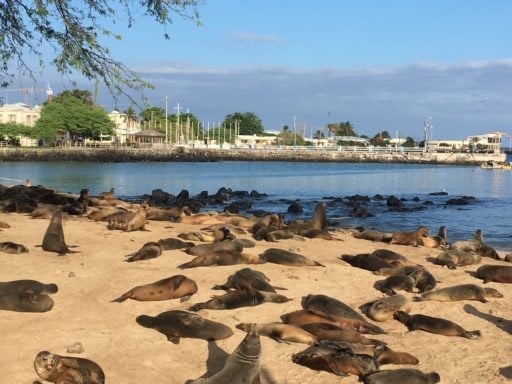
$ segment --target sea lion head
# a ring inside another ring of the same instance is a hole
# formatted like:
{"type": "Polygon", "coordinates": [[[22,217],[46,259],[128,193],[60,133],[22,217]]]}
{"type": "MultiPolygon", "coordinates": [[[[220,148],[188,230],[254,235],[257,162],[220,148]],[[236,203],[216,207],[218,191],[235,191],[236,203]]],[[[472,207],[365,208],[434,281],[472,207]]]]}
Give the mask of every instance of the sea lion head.
{"type": "Polygon", "coordinates": [[[484,292],[485,292],[485,296],[489,297],[498,298],[503,298],[504,296],[500,292],[493,288],[483,288],[484,292]]]}
{"type": "Polygon", "coordinates": [[[55,355],[47,351],[40,351],[36,356],[34,363],[34,367],[36,371],[42,378],[46,378],[49,373],[53,370],[58,361],[58,357],[55,355]]]}
{"type": "Polygon", "coordinates": [[[248,325],[247,335],[246,336],[237,349],[239,354],[243,355],[246,358],[256,358],[260,356],[261,350],[260,336],[258,332],[258,327],[256,323],[252,323],[248,325]]]}

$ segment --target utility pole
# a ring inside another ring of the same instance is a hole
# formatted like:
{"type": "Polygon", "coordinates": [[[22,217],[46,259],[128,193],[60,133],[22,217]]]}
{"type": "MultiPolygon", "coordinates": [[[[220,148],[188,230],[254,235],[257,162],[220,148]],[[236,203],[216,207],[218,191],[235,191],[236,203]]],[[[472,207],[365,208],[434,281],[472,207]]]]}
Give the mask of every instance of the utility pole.
{"type": "Polygon", "coordinates": [[[166,134],[165,141],[165,142],[167,146],[169,142],[168,125],[168,98],[169,97],[165,96],[165,136],[166,134]]]}
{"type": "Polygon", "coordinates": [[[294,149],[296,149],[296,122],[297,116],[294,116],[293,119],[294,135],[294,149]]]}
{"type": "Polygon", "coordinates": [[[179,101],[174,109],[177,110],[177,143],[180,144],[181,142],[181,136],[180,113],[180,106],[179,101]],[[179,137],[178,135],[179,133],[179,137]]]}

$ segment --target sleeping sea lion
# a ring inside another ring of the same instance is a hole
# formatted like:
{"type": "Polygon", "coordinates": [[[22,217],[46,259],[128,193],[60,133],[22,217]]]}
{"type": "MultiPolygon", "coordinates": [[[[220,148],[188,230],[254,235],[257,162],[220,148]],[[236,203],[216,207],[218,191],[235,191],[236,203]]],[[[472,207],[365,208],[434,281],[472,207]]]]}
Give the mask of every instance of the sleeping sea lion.
{"type": "Polygon", "coordinates": [[[233,331],[226,325],[206,319],[197,314],[179,310],[173,310],[160,313],[154,317],[145,315],[137,316],[136,321],[139,325],[148,328],[152,328],[166,335],[168,340],[175,344],[179,343],[181,338],[196,338],[210,341],[224,339],[233,335],[233,331]]]}
{"type": "Polygon", "coordinates": [[[367,240],[375,242],[382,242],[383,240],[383,235],[379,231],[373,230],[362,230],[364,231],[352,233],[354,238],[355,238],[367,240]]]}
{"type": "Polygon", "coordinates": [[[493,282],[506,283],[512,283],[512,266],[492,265],[484,265],[479,267],[475,273],[475,277],[483,279],[483,283],[493,282]]]}
{"type": "Polygon", "coordinates": [[[155,258],[161,255],[163,250],[162,245],[156,242],[147,242],[137,251],[126,256],[124,261],[128,262],[132,262],[141,260],[145,260],[155,258]]]}
{"type": "Polygon", "coordinates": [[[320,266],[325,267],[325,266],[317,262],[297,253],[277,248],[269,248],[259,255],[261,259],[267,262],[285,265],[298,267],[305,266],[320,266]]]}
{"type": "Polygon", "coordinates": [[[60,256],[68,253],[78,253],[75,251],[71,250],[69,246],[65,244],[63,229],[62,214],[62,210],[60,209],[55,211],[51,219],[43,238],[42,247],[44,251],[51,252],[57,252],[60,256]]]}
{"type": "Polygon", "coordinates": [[[337,342],[344,342],[352,344],[371,345],[380,345],[385,343],[379,340],[366,338],[358,332],[347,329],[343,329],[333,324],[325,323],[308,323],[300,326],[300,327],[316,337],[320,340],[327,340],[337,342]]]}
{"type": "Polygon", "coordinates": [[[385,268],[393,268],[394,266],[381,258],[375,255],[369,254],[361,254],[353,255],[343,254],[340,258],[352,266],[370,271],[376,271],[385,268]]]}
{"type": "Polygon", "coordinates": [[[19,312],[47,312],[53,308],[54,302],[52,298],[45,294],[25,292],[20,292],[16,293],[11,293],[0,295],[0,310],[7,310],[19,312]]]}
{"type": "Polygon", "coordinates": [[[435,384],[440,382],[440,376],[437,372],[424,373],[420,370],[408,368],[400,368],[402,369],[388,370],[383,370],[363,377],[364,384],[435,384]]]}
{"type": "Polygon", "coordinates": [[[420,330],[436,334],[447,336],[458,336],[470,339],[478,338],[482,335],[479,330],[471,331],[467,331],[457,324],[451,321],[444,319],[418,314],[410,315],[402,311],[399,311],[394,314],[394,318],[403,324],[406,325],[409,331],[420,330]]]}
{"type": "Polygon", "coordinates": [[[252,289],[253,290],[237,290],[228,292],[220,296],[215,296],[207,302],[196,304],[189,308],[190,311],[198,311],[202,309],[211,309],[215,310],[232,309],[247,306],[254,306],[269,302],[276,303],[285,303],[291,300],[291,299],[279,294],[271,292],[260,291],[252,289]]]}
{"type": "Polygon", "coordinates": [[[258,257],[258,256],[245,253],[241,253],[237,251],[218,251],[196,257],[189,262],[184,263],[178,266],[179,269],[192,268],[206,266],[222,266],[240,264],[261,264],[265,262],[258,257]]]}
{"type": "Polygon", "coordinates": [[[194,242],[183,241],[179,239],[175,238],[164,238],[166,239],[161,239],[156,243],[160,244],[163,250],[167,250],[186,249],[195,246],[194,242]]]}
{"type": "Polygon", "coordinates": [[[379,345],[375,347],[374,356],[379,366],[382,365],[392,364],[397,365],[404,365],[406,364],[415,365],[419,363],[419,360],[411,354],[404,352],[398,352],[393,350],[385,345],[379,345]]]}
{"type": "Polygon", "coordinates": [[[58,292],[58,287],[55,283],[45,284],[35,280],[26,280],[19,280],[3,282],[0,282],[0,295],[19,293],[26,292],[26,293],[43,294],[53,294],[58,292]]]}
{"type": "Polygon", "coordinates": [[[394,244],[407,245],[416,246],[420,244],[422,237],[428,236],[428,228],[424,227],[425,226],[420,226],[416,231],[410,232],[397,232],[393,234],[389,244],[394,244]]]}
{"type": "Polygon", "coordinates": [[[394,313],[400,310],[408,313],[411,308],[411,301],[406,297],[400,294],[396,294],[391,296],[379,299],[365,304],[360,307],[363,313],[371,319],[375,321],[379,321],[382,322],[393,318],[394,313]]]}
{"type": "Polygon", "coordinates": [[[431,301],[448,302],[464,300],[476,300],[485,303],[487,302],[486,298],[490,297],[497,298],[501,298],[504,296],[494,288],[483,288],[473,284],[463,284],[428,292],[421,295],[421,298],[415,298],[416,301],[431,301]]]}
{"type": "Polygon", "coordinates": [[[461,240],[450,243],[449,249],[456,249],[468,252],[477,252],[484,242],[482,229],[476,229],[473,239],[469,240],[461,240]]]}
{"type": "Polygon", "coordinates": [[[157,281],[153,283],[135,287],[130,290],[116,299],[112,300],[112,302],[122,302],[128,299],[139,301],[157,301],[181,298],[193,295],[197,292],[198,288],[195,281],[183,275],[177,275],[157,281]]]}
{"type": "Polygon", "coordinates": [[[8,241],[4,242],[0,242],[0,251],[7,253],[14,254],[26,253],[29,252],[27,248],[21,244],[16,243],[8,241]]]}
{"type": "Polygon", "coordinates": [[[327,317],[331,315],[336,316],[365,321],[364,317],[353,309],[348,305],[339,300],[323,294],[310,294],[306,296],[303,296],[301,302],[303,309],[317,314],[321,316],[327,317]]]}
{"type": "Polygon", "coordinates": [[[412,292],[416,284],[416,281],[414,277],[410,275],[394,275],[386,278],[386,279],[375,282],[375,288],[387,295],[394,295],[400,290],[404,290],[408,292],[412,292]]]}
{"type": "Polygon", "coordinates": [[[441,226],[438,231],[438,235],[432,237],[426,236],[421,237],[419,241],[419,245],[430,248],[444,248],[447,246],[446,235],[446,228],[445,226],[441,226]]]}
{"type": "Polygon", "coordinates": [[[128,211],[124,212],[119,212],[109,216],[107,220],[108,222],[107,228],[110,230],[121,230],[127,232],[133,231],[140,230],[144,231],[146,222],[146,212],[149,206],[145,203],[141,203],[135,212],[128,211]]]}
{"type": "Polygon", "coordinates": [[[212,289],[218,290],[222,289],[227,291],[233,289],[247,290],[254,289],[261,291],[272,292],[276,292],[275,288],[269,284],[270,279],[261,272],[253,270],[249,268],[244,268],[239,270],[232,275],[228,277],[227,282],[222,285],[215,285],[212,289]]]}
{"type": "Polygon", "coordinates": [[[454,269],[458,266],[464,266],[468,265],[477,264],[481,262],[481,256],[477,254],[472,253],[457,249],[450,249],[444,251],[435,258],[435,264],[440,265],[446,266],[450,269],[454,269]]]}
{"type": "Polygon", "coordinates": [[[40,351],[37,355],[34,361],[34,367],[36,372],[43,380],[59,384],[105,384],[105,374],[98,364],[88,359],[83,358],[62,356],[51,353],[47,351],[40,351]]]}
{"type": "Polygon", "coordinates": [[[243,246],[239,242],[233,241],[221,241],[223,242],[218,242],[203,244],[196,245],[192,247],[186,249],[185,252],[186,253],[193,256],[202,256],[211,254],[212,252],[223,251],[230,251],[243,252],[243,246]]]}
{"type": "MultiPolygon", "coordinates": [[[[319,341],[315,336],[303,329],[292,325],[276,322],[273,323],[257,324],[256,327],[258,334],[271,338],[278,342],[290,342],[312,345],[319,341]]],[[[253,325],[250,323],[241,323],[236,325],[236,328],[248,332],[253,325]]]]}

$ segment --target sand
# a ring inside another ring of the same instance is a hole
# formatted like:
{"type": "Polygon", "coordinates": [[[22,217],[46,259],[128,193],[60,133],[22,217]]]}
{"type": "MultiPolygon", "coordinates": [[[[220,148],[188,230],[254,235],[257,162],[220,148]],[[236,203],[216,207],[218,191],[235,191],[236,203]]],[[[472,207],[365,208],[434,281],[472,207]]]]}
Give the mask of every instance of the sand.
{"type": "MultiPolygon", "coordinates": [[[[322,263],[325,267],[291,267],[267,263],[250,267],[265,273],[274,285],[287,288],[283,293],[294,300],[283,304],[266,303],[259,306],[227,310],[203,310],[198,313],[209,319],[224,323],[233,329],[235,335],[216,344],[197,339],[182,339],[178,345],[171,344],[162,333],[138,325],[134,319],[141,314],[154,315],[173,309],[185,310],[193,304],[205,301],[218,292],[211,289],[212,285],[224,283],[227,277],[245,265],[205,267],[184,270],[176,269],[178,265],[190,260],[190,256],[179,250],[166,251],[157,259],[128,263],[123,261],[124,256],[139,249],[145,242],[176,236],[182,232],[198,230],[201,226],[196,225],[151,221],[147,226],[148,231],[126,232],[107,230],[105,222],[95,222],[85,218],[72,218],[64,222],[65,243],[76,246],[79,253],[62,256],[46,252],[39,247],[48,223],[45,219],[32,219],[22,214],[0,214],[0,220],[12,226],[0,232],[0,240],[21,243],[29,248],[29,254],[0,254],[0,281],[31,279],[58,285],[54,308],[47,313],[24,313],[1,311],[0,383],[30,383],[37,378],[33,366],[34,357],[41,349],[67,356],[66,348],[76,342],[83,343],[84,351],[79,356],[94,360],[104,369],[108,383],[133,384],[180,384],[221,368],[225,357],[235,349],[246,334],[234,327],[241,322],[267,323],[280,320],[281,315],[301,308],[301,298],[308,294],[325,294],[341,300],[356,309],[368,301],[384,296],[372,286],[381,277],[364,270],[352,267],[339,259],[339,255],[369,252],[378,248],[392,249],[425,266],[437,277],[439,288],[462,283],[483,284],[465,271],[475,271],[477,266],[462,267],[452,270],[434,265],[425,259],[438,255],[440,250],[378,243],[353,238],[349,233],[334,232],[341,241],[315,239],[279,241],[275,243],[260,242],[247,253],[258,254],[270,247],[291,249],[322,263]],[[139,302],[131,300],[121,303],[109,302],[134,286],[150,283],[177,274],[184,274],[198,283],[199,291],[186,302],[175,300],[156,302],[139,302]]],[[[411,312],[445,318],[456,322],[467,330],[481,330],[482,337],[474,340],[432,334],[421,331],[408,332],[405,326],[394,320],[377,324],[387,331],[387,335],[377,336],[395,350],[409,352],[421,361],[415,368],[428,372],[435,371],[440,374],[442,383],[507,383],[512,376],[512,329],[512,284],[488,283],[505,295],[503,299],[492,299],[487,303],[469,301],[449,303],[431,302],[415,302],[411,312]]],[[[321,383],[357,383],[357,377],[340,378],[331,373],[314,371],[291,362],[291,355],[305,349],[306,345],[280,343],[262,336],[261,382],[278,384],[321,383]]],[[[482,264],[506,264],[485,258],[482,264]]],[[[389,365],[382,369],[400,368],[389,365]]]]}

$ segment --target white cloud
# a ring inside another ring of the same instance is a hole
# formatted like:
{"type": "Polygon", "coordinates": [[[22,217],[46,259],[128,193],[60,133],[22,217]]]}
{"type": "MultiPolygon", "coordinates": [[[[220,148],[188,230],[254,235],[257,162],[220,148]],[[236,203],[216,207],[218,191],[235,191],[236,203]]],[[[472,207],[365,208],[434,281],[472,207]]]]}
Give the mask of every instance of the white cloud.
{"type": "Polygon", "coordinates": [[[258,34],[243,32],[235,32],[231,34],[233,38],[238,41],[249,42],[261,43],[276,44],[282,44],[283,42],[281,39],[275,36],[266,34],[258,34]]]}

